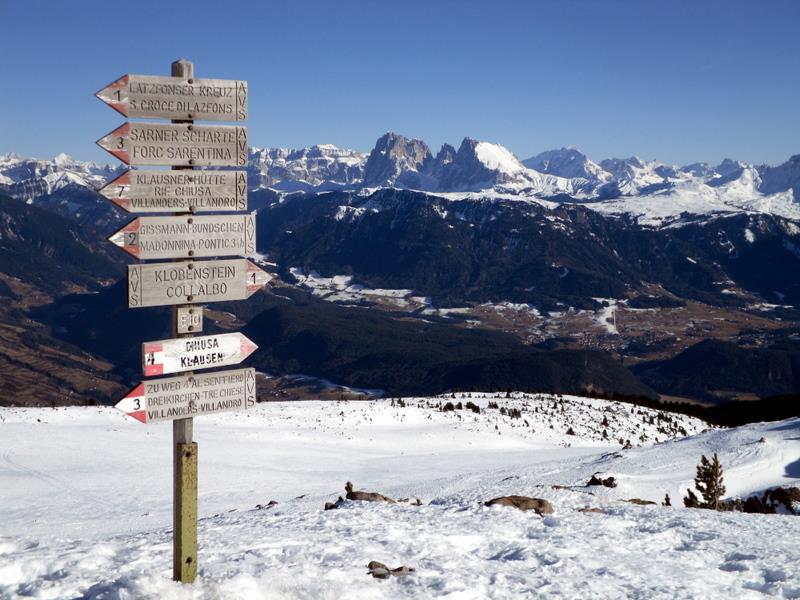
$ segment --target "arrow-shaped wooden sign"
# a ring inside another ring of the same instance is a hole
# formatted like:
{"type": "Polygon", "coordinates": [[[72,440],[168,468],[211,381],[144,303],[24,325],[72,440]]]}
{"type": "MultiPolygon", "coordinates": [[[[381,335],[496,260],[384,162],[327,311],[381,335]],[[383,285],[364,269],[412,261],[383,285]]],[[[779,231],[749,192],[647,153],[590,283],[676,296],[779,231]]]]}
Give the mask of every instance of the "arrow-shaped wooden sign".
{"type": "Polygon", "coordinates": [[[125,116],[131,118],[142,117],[182,120],[243,121],[247,119],[247,81],[152,76],[128,74],[111,83],[95,94],[101,100],[125,116]]]}
{"type": "Polygon", "coordinates": [[[201,170],[129,170],[99,190],[99,193],[128,212],[139,213],[193,212],[243,211],[247,209],[247,173],[243,171],[201,170]]]}
{"type": "Polygon", "coordinates": [[[143,343],[143,372],[145,376],[152,376],[226,366],[231,366],[241,363],[259,347],[240,332],[197,337],[170,339],[143,343]]]}
{"type": "Polygon", "coordinates": [[[148,380],[139,384],[116,404],[115,408],[144,423],[188,418],[208,414],[253,408],[256,404],[256,392],[255,369],[250,368],[148,380]]]}
{"type": "Polygon", "coordinates": [[[149,263],[128,265],[128,307],[133,308],[169,305],[205,303],[246,299],[263,287],[273,278],[247,259],[231,259],[230,260],[188,261],[169,263],[149,263]]]}
{"type": "Polygon", "coordinates": [[[211,126],[188,124],[139,123],[130,122],[122,125],[99,140],[96,143],[125,163],[131,165],[210,166],[246,166],[248,153],[246,128],[238,126],[211,126]]]}
{"type": "Polygon", "coordinates": [[[240,215],[208,216],[174,216],[140,217],[133,220],[124,227],[110,236],[108,240],[136,258],[145,260],[156,259],[171,259],[222,256],[247,256],[255,253],[255,214],[240,215]]]}

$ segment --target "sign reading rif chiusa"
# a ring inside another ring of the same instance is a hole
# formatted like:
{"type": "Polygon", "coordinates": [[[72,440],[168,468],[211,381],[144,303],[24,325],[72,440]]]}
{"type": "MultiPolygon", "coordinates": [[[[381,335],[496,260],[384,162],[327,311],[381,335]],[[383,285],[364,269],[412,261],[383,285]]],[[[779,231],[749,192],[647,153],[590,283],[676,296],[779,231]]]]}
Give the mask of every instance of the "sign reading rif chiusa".
{"type": "Polygon", "coordinates": [[[246,166],[248,153],[246,128],[238,126],[146,123],[130,122],[124,124],[97,141],[97,144],[125,163],[131,165],[211,166],[246,166]]]}
{"type": "Polygon", "coordinates": [[[99,190],[100,194],[128,212],[142,213],[240,211],[247,209],[247,175],[246,171],[200,170],[129,170],[99,190]]]}
{"type": "Polygon", "coordinates": [[[130,117],[161,118],[179,120],[243,121],[247,119],[247,82],[235,80],[203,79],[168,77],[127,74],[95,93],[98,98],[125,116],[130,117]]]}

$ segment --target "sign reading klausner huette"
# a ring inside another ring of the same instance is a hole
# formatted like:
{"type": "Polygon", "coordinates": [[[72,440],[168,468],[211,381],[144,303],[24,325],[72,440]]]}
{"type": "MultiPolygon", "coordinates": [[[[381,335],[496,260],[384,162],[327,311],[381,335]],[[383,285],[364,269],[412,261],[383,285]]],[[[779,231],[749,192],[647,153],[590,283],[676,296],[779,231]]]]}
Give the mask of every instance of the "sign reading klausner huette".
{"type": "Polygon", "coordinates": [[[218,214],[247,209],[247,175],[245,171],[200,170],[196,167],[245,167],[248,159],[247,129],[238,125],[195,125],[194,120],[243,121],[247,116],[247,81],[194,78],[194,64],[184,60],[172,63],[172,76],[126,75],[103,88],[96,96],[126,117],[170,119],[172,123],[126,122],[96,142],[129,166],[170,166],[171,170],[130,169],[100,190],[102,195],[129,213],[163,213],[158,216],[138,216],[108,239],[137,259],[170,261],[128,265],[128,305],[132,308],[172,305],[173,338],[143,343],[142,366],[146,377],[180,372],[185,375],[144,380],[116,404],[117,408],[143,423],[173,421],[173,579],[190,584],[197,576],[197,445],[193,440],[193,416],[248,409],[256,405],[256,377],[252,368],[195,373],[195,371],[239,364],[258,347],[240,332],[191,337],[203,329],[203,303],[244,299],[263,287],[271,277],[245,257],[255,253],[255,220],[252,214],[218,214]]]}
{"type": "Polygon", "coordinates": [[[205,171],[191,170],[129,170],[101,189],[99,193],[128,212],[141,213],[242,211],[247,209],[247,175],[245,171],[234,171],[212,170],[205,171]]]}

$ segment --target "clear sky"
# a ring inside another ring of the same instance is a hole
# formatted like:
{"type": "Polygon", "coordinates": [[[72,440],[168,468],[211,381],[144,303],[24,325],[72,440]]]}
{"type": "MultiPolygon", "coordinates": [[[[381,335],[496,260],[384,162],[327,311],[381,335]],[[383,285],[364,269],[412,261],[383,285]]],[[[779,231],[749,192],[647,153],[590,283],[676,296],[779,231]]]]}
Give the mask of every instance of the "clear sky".
{"type": "Polygon", "coordinates": [[[247,79],[250,87],[250,145],[299,147],[323,142],[368,151],[380,135],[389,130],[424,139],[435,151],[445,141],[457,146],[464,136],[502,143],[523,159],[544,150],[574,144],[595,159],[635,155],[672,163],[717,162],[726,156],[757,163],[780,163],[800,150],[800,0],[779,0],[606,0],[400,0],[218,1],[130,0],[125,2],[0,0],[0,150],[47,158],[64,151],[78,158],[116,162],[93,142],[122,122],[120,116],[92,96],[94,92],[124,73],[168,74],[171,61],[184,57],[196,63],[196,76],[247,79]]]}

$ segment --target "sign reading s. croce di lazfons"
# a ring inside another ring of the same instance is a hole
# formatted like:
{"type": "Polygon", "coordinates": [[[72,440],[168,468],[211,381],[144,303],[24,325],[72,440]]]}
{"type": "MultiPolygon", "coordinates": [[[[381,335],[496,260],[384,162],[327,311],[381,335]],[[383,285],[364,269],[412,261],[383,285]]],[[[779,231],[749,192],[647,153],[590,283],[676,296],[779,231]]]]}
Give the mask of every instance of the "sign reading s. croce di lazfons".
{"type": "Polygon", "coordinates": [[[97,97],[123,115],[130,118],[161,118],[175,120],[243,121],[247,119],[247,82],[235,80],[202,79],[126,74],[96,93],[97,97]]]}

